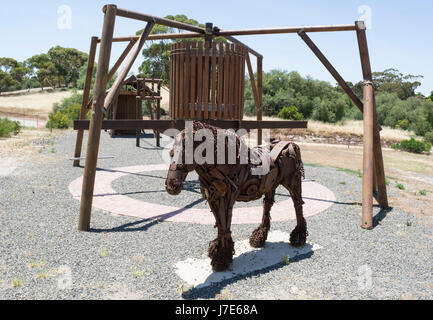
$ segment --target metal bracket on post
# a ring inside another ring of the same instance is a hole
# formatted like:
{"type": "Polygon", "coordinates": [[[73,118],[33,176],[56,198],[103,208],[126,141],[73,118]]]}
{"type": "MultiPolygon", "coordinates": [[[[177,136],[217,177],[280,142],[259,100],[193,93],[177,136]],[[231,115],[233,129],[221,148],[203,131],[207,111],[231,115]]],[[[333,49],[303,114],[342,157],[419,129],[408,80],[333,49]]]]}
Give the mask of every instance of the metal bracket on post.
{"type": "Polygon", "coordinates": [[[205,36],[205,41],[210,43],[211,45],[214,36],[214,32],[213,23],[206,23],[205,36]]]}

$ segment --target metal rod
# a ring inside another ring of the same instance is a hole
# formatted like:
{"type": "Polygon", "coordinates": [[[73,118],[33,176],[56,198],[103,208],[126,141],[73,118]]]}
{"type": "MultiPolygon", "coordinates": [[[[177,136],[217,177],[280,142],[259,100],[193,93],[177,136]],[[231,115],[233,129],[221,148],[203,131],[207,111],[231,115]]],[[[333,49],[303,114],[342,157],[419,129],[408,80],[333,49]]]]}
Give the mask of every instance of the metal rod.
{"type": "MultiPolygon", "coordinates": [[[[115,157],[113,156],[101,156],[97,158],[99,159],[97,160],[104,160],[111,159],[115,159],[115,157]]],[[[73,158],[69,159],[71,160],[75,160],[73,161],[80,160],[86,160],[86,157],[75,157],[73,158]]]]}

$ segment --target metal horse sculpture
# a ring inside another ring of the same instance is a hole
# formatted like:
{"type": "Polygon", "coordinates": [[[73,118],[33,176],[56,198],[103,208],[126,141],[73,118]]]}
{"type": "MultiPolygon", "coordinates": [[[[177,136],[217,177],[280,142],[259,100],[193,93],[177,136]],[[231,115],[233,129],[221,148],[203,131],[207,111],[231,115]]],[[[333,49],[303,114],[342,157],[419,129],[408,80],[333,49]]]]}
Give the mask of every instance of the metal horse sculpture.
{"type": "MultiPolygon", "coordinates": [[[[178,144],[171,151],[172,160],[166,182],[166,190],[171,195],[179,195],[183,188],[183,183],[190,172],[196,171],[199,177],[202,195],[209,204],[216,221],[216,226],[218,230],[218,238],[210,243],[208,254],[212,260],[211,265],[215,271],[224,271],[228,269],[233,261],[234,245],[231,235],[232,210],[236,201],[247,202],[257,200],[264,196],[264,206],[262,223],[252,234],[250,238],[250,245],[255,248],[262,248],[266,242],[271,223],[270,211],[274,203],[276,190],[279,185],[283,185],[290,193],[296,210],[297,225],[290,237],[290,243],[294,246],[301,246],[305,244],[308,235],[306,222],[303,215],[302,182],[304,171],[299,147],[293,143],[275,140],[271,142],[269,155],[270,165],[270,170],[268,174],[260,176],[253,175],[252,170],[255,166],[249,157],[248,164],[241,164],[239,153],[241,142],[240,137],[229,131],[223,131],[226,136],[234,135],[236,140],[237,158],[237,164],[215,164],[207,163],[200,165],[194,160],[193,164],[181,164],[177,152],[182,151],[183,161],[185,158],[185,130],[176,137],[178,144]]],[[[211,129],[216,142],[219,129],[200,122],[193,122],[193,134],[202,129],[211,129]]],[[[270,148],[258,147],[255,151],[261,154],[270,148]]],[[[218,151],[215,142],[215,160],[218,151]]],[[[194,142],[194,152],[198,143],[194,142]]],[[[229,151],[227,144],[225,151],[229,151]]]]}

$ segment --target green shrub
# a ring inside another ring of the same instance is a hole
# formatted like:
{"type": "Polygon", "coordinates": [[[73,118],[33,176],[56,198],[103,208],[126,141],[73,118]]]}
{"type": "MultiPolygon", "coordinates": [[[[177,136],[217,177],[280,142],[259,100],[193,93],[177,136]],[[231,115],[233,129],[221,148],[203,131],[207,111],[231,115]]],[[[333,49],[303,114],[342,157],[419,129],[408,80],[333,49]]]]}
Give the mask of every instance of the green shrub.
{"type": "Polygon", "coordinates": [[[287,120],[301,120],[303,117],[301,113],[299,113],[298,109],[296,106],[292,105],[291,106],[287,106],[282,108],[278,115],[279,118],[287,120]]]}
{"type": "Polygon", "coordinates": [[[429,143],[433,144],[433,131],[429,131],[431,132],[427,132],[424,137],[424,140],[429,143]]]}
{"type": "Polygon", "coordinates": [[[413,138],[409,139],[411,140],[405,140],[391,146],[394,149],[396,149],[413,153],[418,153],[420,154],[424,152],[430,152],[431,146],[432,146],[429,142],[418,141],[413,138]]]}
{"type": "Polygon", "coordinates": [[[396,128],[406,130],[409,128],[409,121],[406,119],[402,120],[399,120],[396,126],[396,128]]]}
{"type": "Polygon", "coordinates": [[[19,122],[16,121],[12,121],[6,118],[2,119],[0,117],[0,137],[9,137],[13,134],[14,135],[18,135],[20,132],[22,128],[19,122]]]}
{"type": "Polygon", "coordinates": [[[73,105],[80,104],[82,103],[82,95],[78,94],[75,90],[72,95],[68,98],[64,98],[60,103],[55,103],[53,106],[53,113],[57,113],[59,110],[67,108],[73,105]]]}
{"type": "Polygon", "coordinates": [[[55,113],[49,113],[49,120],[47,123],[46,127],[49,128],[67,129],[73,125],[73,121],[79,119],[81,110],[81,104],[75,104],[65,108],[61,108],[55,113]]]}
{"type": "Polygon", "coordinates": [[[49,116],[49,120],[46,125],[47,128],[52,128],[65,129],[69,128],[69,119],[66,114],[64,114],[59,111],[60,112],[58,112],[54,114],[51,113],[49,116]]]}
{"type": "Polygon", "coordinates": [[[49,128],[67,129],[73,125],[73,121],[79,119],[81,110],[82,96],[75,91],[74,91],[71,97],[63,99],[60,103],[55,103],[53,106],[53,112],[49,114],[49,120],[47,123],[46,127],[49,128]]]}
{"type": "Polygon", "coordinates": [[[405,186],[403,184],[399,183],[396,184],[396,188],[398,188],[400,190],[405,190],[405,186]]]}

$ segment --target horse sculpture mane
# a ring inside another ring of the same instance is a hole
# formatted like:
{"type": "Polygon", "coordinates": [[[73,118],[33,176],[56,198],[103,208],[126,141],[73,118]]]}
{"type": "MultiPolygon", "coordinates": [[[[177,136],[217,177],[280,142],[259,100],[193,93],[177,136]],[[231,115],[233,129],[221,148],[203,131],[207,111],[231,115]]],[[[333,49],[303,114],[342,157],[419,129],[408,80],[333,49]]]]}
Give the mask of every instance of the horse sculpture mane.
{"type": "MultiPolygon", "coordinates": [[[[261,225],[252,234],[250,238],[250,245],[255,248],[260,248],[264,246],[270,229],[270,212],[275,200],[275,193],[278,186],[283,185],[290,193],[296,210],[297,224],[290,237],[290,243],[294,246],[301,246],[305,244],[308,233],[306,222],[303,216],[302,183],[302,178],[304,174],[300,149],[296,144],[286,141],[273,140],[268,147],[260,146],[252,150],[257,154],[268,157],[261,157],[269,160],[270,171],[264,175],[255,175],[253,169],[258,166],[249,156],[247,161],[241,162],[241,152],[243,145],[242,139],[232,131],[223,130],[200,122],[193,122],[192,133],[196,134],[200,129],[209,129],[214,139],[214,159],[218,158],[218,149],[217,136],[222,134],[235,140],[235,144],[224,143],[225,164],[207,163],[199,164],[195,161],[191,164],[185,164],[185,139],[187,133],[186,129],[178,135],[177,140],[182,143],[181,149],[183,162],[176,158],[175,146],[171,153],[172,161],[166,182],[166,191],[172,195],[178,195],[189,172],[196,171],[199,177],[201,190],[203,197],[208,203],[215,218],[219,237],[210,243],[208,255],[212,260],[211,265],[215,271],[223,271],[228,269],[233,260],[234,250],[234,243],[231,236],[231,225],[233,208],[236,201],[248,202],[264,197],[263,219],[261,225]],[[228,164],[227,159],[230,151],[235,152],[235,160],[228,164]]],[[[194,141],[193,150],[195,151],[199,144],[194,141]]]]}

